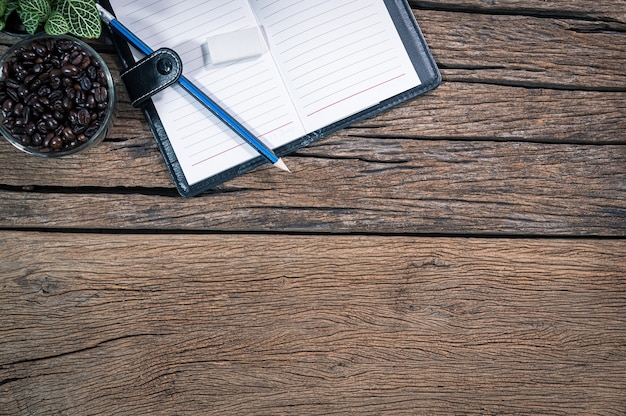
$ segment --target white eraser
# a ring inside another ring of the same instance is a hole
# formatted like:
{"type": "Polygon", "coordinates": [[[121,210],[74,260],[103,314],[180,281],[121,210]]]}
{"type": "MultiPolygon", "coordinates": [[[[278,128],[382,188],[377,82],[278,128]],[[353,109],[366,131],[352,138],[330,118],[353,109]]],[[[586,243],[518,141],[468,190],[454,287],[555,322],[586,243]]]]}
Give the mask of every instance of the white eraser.
{"type": "Polygon", "coordinates": [[[261,45],[259,29],[255,28],[250,28],[216,35],[208,38],[203,46],[203,50],[208,56],[207,62],[214,64],[218,64],[260,56],[263,51],[261,45]]]}

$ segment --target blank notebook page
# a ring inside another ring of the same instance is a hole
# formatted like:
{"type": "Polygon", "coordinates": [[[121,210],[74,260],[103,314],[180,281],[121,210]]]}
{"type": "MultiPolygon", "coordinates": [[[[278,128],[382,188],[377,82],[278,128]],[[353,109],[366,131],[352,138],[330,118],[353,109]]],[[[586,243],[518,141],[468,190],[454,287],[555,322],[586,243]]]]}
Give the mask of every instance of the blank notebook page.
{"type": "Polygon", "coordinates": [[[420,81],[383,2],[379,0],[324,0],[284,1],[250,0],[253,8],[267,34],[271,49],[307,131],[314,131],[416,86],[420,85],[420,81]]]}
{"type": "MultiPolygon", "coordinates": [[[[311,0],[303,1],[281,0],[109,0],[118,19],[153,49],[168,47],[176,51],[183,61],[183,74],[271,148],[275,148],[421,84],[382,0],[311,0]],[[260,27],[264,52],[261,57],[218,65],[206,64],[202,46],[207,37],[251,27],[260,27]]],[[[177,84],[153,96],[153,102],[186,178],[191,185],[258,156],[258,153],[185,92],[177,84]]]]}

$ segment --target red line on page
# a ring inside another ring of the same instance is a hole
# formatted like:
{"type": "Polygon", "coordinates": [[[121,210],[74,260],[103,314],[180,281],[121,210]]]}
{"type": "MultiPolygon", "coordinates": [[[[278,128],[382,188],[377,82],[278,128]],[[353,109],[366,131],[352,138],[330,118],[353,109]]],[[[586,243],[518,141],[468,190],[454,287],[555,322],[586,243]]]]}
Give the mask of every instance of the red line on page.
{"type": "Polygon", "coordinates": [[[203,159],[191,165],[194,166],[195,166],[205,162],[213,158],[232,150],[245,144],[245,142],[244,142],[237,145],[218,153],[210,156],[210,157],[203,159]]]}
{"type": "Polygon", "coordinates": [[[265,136],[269,134],[279,130],[293,123],[291,120],[290,122],[289,122],[285,124],[275,128],[267,132],[262,134],[261,136],[265,136]]]}
{"type": "Polygon", "coordinates": [[[343,98],[337,101],[319,109],[307,115],[309,117],[317,113],[342,102],[358,95],[385,84],[402,77],[406,75],[406,72],[397,76],[370,87],[358,92],[351,95],[343,98]]]}
{"type": "MultiPolygon", "coordinates": [[[[245,142],[244,142],[237,145],[222,151],[218,153],[192,164],[192,166],[196,166],[205,162],[220,155],[235,149],[245,144],[245,142]]],[[[262,136],[264,136],[273,132],[281,129],[293,123],[291,121],[281,126],[275,128],[261,135],[262,136]]]]}

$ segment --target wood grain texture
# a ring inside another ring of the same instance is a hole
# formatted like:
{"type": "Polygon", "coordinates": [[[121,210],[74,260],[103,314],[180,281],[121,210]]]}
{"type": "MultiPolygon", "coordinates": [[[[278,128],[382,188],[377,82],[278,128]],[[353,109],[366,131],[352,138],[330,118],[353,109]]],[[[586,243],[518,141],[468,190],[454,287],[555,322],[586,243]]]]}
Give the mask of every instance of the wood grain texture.
{"type": "MultiPolygon", "coordinates": [[[[588,91],[564,91],[545,89],[528,89],[493,85],[447,82],[434,92],[355,125],[321,142],[332,144],[334,148],[347,137],[365,136],[369,138],[382,138],[386,141],[394,138],[468,140],[486,141],[493,140],[528,141],[559,144],[579,143],[584,144],[623,144],[626,139],[626,93],[617,92],[613,93],[588,91]]],[[[116,179],[134,185],[133,176],[139,179],[168,178],[159,153],[141,113],[130,107],[126,94],[122,90],[116,119],[105,143],[85,154],[57,160],[51,160],[29,157],[17,151],[4,141],[0,142],[0,177],[4,184],[16,186],[59,185],[63,183],[73,186],[80,182],[93,186],[118,186],[116,179]],[[89,180],[89,176],[100,179],[100,183],[89,180]],[[105,170],[106,178],[101,177],[99,169],[105,170]],[[83,170],[80,176],[73,173],[78,169],[83,170]]],[[[373,146],[369,155],[364,153],[361,157],[375,159],[380,147],[373,146]]]]}
{"type": "MultiPolygon", "coordinates": [[[[30,192],[17,188],[0,190],[0,227],[185,230],[224,231],[270,231],[407,233],[601,235],[623,236],[626,231],[626,148],[622,146],[561,145],[557,150],[551,144],[492,142],[485,143],[386,139],[343,136],[338,140],[327,140],[286,158],[294,173],[288,176],[266,166],[229,182],[218,190],[192,199],[182,199],[171,189],[167,175],[154,176],[135,166],[138,176],[128,168],[107,172],[97,158],[76,159],[83,167],[67,165],[52,177],[50,185],[62,185],[68,188],[35,188],[30,192]],[[140,188],[91,189],[80,186],[135,186],[140,188]]],[[[106,151],[107,146],[102,144],[97,152],[106,151]]],[[[36,174],[45,180],[41,171],[36,174]]]]}
{"type": "Polygon", "coordinates": [[[414,0],[409,0],[411,6],[418,9],[422,8],[455,11],[463,11],[477,13],[523,15],[532,15],[550,17],[575,18],[593,21],[601,21],[608,25],[613,24],[617,27],[623,28],[622,24],[626,24],[626,9],[622,0],[607,0],[600,2],[593,0],[580,0],[564,2],[556,2],[540,0],[414,0]]]}
{"type": "MultiPolygon", "coordinates": [[[[500,83],[509,85],[542,86],[570,89],[610,89],[625,90],[626,76],[623,70],[626,57],[625,26],[612,27],[604,21],[567,18],[493,14],[438,10],[421,10],[415,9],[414,13],[437,63],[443,70],[447,80],[500,83]]],[[[118,69],[118,59],[113,56],[111,47],[94,42],[94,46],[103,52],[105,60],[115,73],[118,69]]],[[[15,42],[14,38],[0,34],[0,45],[8,45],[15,42]]],[[[609,4],[607,8],[622,11],[616,13],[623,16],[623,1],[613,0],[622,5],[620,9],[609,4]]],[[[560,3],[544,2],[553,7],[569,7],[560,3]]],[[[596,5],[590,9],[591,13],[601,9],[596,5]]],[[[0,46],[0,52],[4,52],[8,46],[0,46]]],[[[569,3],[580,6],[578,1],[569,3]]]]}
{"type": "MultiPolygon", "coordinates": [[[[418,0],[410,3],[445,79],[439,89],[287,156],[292,176],[264,166],[193,200],[178,197],[142,114],[131,106],[117,75],[118,115],[106,141],[88,153],[53,162],[29,157],[0,142],[0,416],[80,415],[313,414],[401,415],[408,414],[622,415],[626,413],[626,79],[625,9],[623,0],[554,2],[538,0],[418,0]]],[[[93,41],[115,75],[120,72],[110,45],[93,41]]],[[[0,53],[15,40],[0,34],[0,53]]]]}
{"type": "Polygon", "coordinates": [[[512,85],[589,90],[594,89],[606,90],[615,89],[623,91],[626,84],[626,73],[623,69],[626,56],[626,46],[624,29],[611,31],[601,22],[578,21],[571,19],[558,19],[505,15],[492,15],[476,13],[457,13],[434,11],[415,11],[415,15],[439,66],[444,69],[447,80],[482,82],[488,81],[506,85],[512,85]]]}
{"type": "MultiPolygon", "coordinates": [[[[448,82],[431,94],[398,107],[354,126],[311,146],[319,157],[334,158],[336,149],[341,149],[341,153],[352,152],[354,156],[365,160],[390,159],[410,160],[416,156],[411,154],[411,143],[416,139],[476,140],[476,149],[498,145],[479,143],[483,141],[532,141],[545,143],[622,144],[626,139],[626,93],[563,91],[448,82]]],[[[14,186],[33,186],[174,187],[141,112],[130,107],[126,94],[121,93],[117,117],[106,141],[87,153],[57,160],[30,157],[13,148],[5,141],[0,142],[0,184],[14,186]]],[[[524,146],[516,144],[511,147],[516,149],[524,146]]],[[[558,145],[551,151],[560,152],[558,145]]],[[[416,149],[419,154],[424,149],[416,149]]]]}
{"type": "Polygon", "coordinates": [[[625,241],[350,237],[97,235],[0,232],[0,248],[6,261],[0,262],[0,332],[0,415],[60,414],[350,414],[452,414],[622,414],[626,409],[626,245],[625,241]]]}

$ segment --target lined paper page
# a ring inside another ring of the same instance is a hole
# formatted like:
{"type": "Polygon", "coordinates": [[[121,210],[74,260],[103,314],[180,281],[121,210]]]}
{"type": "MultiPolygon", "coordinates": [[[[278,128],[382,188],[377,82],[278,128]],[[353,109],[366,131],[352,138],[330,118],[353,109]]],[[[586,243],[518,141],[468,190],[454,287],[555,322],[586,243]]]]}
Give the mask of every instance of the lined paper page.
{"type": "Polygon", "coordinates": [[[276,0],[250,0],[256,15],[267,33],[271,50],[278,64],[307,131],[312,131],[339,120],[420,84],[420,80],[395,28],[383,0],[314,0],[298,1],[276,0]]]}
{"type": "MultiPolygon", "coordinates": [[[[270,147],[275,148],[301,136],[305,133],[273,60],[266,52],[261,58],[210,67],[204,64],[201,44],[211,35],[257,26],[257,22],[248,2],[244,0],[131,0],[109,0],[118,19],[153,49],[168,47],[176,51],[183,60],[183,74],[270,147]]],[[[153,101],[186,177],[190,185],[258,156],[257,152],[224,125],[206,109],[189,96],[176,84],[153,97],[153,101]]]]}

